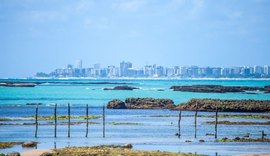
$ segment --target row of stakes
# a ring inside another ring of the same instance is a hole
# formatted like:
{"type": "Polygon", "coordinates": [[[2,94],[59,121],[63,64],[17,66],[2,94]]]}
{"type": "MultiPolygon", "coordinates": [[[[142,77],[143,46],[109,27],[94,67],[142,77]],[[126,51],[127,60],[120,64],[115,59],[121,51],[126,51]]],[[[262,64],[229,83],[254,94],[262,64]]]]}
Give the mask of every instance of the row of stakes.
{"type": "MultiPolygon", "coordinates": [[[[54,111],[54,136],[56,139],[57,135],[57,104],[55,104],[54,111]]],[[[88,119],[89,121],[89,108],[87,103],[86,108],[86,132],[85,137],[88,137],[89,124],[88,119]]],[[[35,132],[35,136],[37,139],[38,129],[38,110],[39,108],[37,104],[35,114],[35,127],[36,125],[35,132]]],[[[70,127],[71,119],[70,121],[71,117],[70,115],[71,113],[70,108],[70,104],[68,104],[68,137],[70,137],[70,127]]],[[[102,115],[103,121],[103,138],[105,138],[105,107],[103,104],[103,117],[102,115]]]]}
{"type": "MultiPolygon", "coordinates": [[[[56,139],[57,135],[57,104],[55,104],[54,111],[54,136],[56,139]]],[[[89,108],[87,103],[86,108],[86,132],[85,137],[88,137],[89,121],[88,123],[89,117],[89,108]]],[[[196,140],[197,136],[197,117],[198,113],[197,104],[196,102],[195,118],[194,123],[194,128],[195,132],[194,133],[194,137],[196,140]]],[[[215,132],[214,136],[216,140],[217,138],[217,134],[218,116],[218,108],[216,104],[215,119],[215,132]]],[[[35,133],[35,137],[37,137],[38,131],[38,110],[39,108],[37,104],[36,108],[35,119],[35,126],[36,124],[35,133]]],[[[181,120],[182,112],[180,109],[179,113],[178,124],[178,133],[175,135],[177,135],[179,139],[181,135],[181,120]]],[[[103,109],[102,107],[103,113],[102,117],[103,125],[103,138],[105,138],[105,105],[103,105],[103,109]]],[[[68,104],[68,137],[70,137],[70,112],[70,104],[68,104]]],[[[262,132],[262,140],[266,134],[265,135],[264,131],[259,131],[262,132]]]]}

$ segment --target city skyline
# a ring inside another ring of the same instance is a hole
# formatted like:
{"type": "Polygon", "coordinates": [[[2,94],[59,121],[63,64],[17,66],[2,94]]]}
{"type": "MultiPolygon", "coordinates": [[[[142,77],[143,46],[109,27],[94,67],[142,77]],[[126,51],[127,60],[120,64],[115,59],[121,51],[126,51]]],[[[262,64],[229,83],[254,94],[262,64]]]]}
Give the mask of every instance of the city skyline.
{"type": "Polygon", "coordinates": [[[61,0],[57,1],[27,0],[14,1],[6,0],[1,0],[0,5],[0,77],[26,77],[40,70],[47,72],[56,68],[65,66],[66,62],[73,62],[74,58],[83,59],[86,66],[90,66],[95,62],[99,62],[105,66],[116,64],[122,60],[131,60],[135,66],[155,63],[164,66],[183,65],[213,66],[240,65],[248,66],[269,64],[270,34],[270,0],[249,0],[245,1],[223,0],[216,1],[204,0],[170,0],[166,1],[144,0],[116,0],[106,1],[84,0],[61,0]]]}
{"type": "Polygon", "coordinates": [[[98,63],[88,67],[83,66],[83,60],[76,60],[75,64],[69,64],[63,68],[58,68],[49,73],[41,72],[36,72],[36,77],[50,77],[54,78],[77,77],[102,78],[122,78],[126,77],[135,78],[188,78],[270,78],[270,65],[259,66],[261,65],[247,66],[236,66],[216,67],[207,66],[203,67],[197,66],[180,66],[176,65],[172,67],[161,66],[157,64],[140,66],[133,66],[132,62],[126,61],[122,61],[117,65],[111,65],[105,67],[98,63]]]}

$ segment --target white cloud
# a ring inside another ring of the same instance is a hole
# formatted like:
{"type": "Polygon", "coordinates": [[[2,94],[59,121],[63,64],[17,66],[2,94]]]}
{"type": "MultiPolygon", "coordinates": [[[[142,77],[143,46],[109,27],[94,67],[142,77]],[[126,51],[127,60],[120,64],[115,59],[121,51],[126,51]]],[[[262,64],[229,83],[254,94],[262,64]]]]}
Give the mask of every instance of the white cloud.
{"type": "Polygon", "coordinates": [[[140,8],[144,6],[145,2],[145,0],[122,0],[124,1],[119,1],[113,4],[112,7],[114,9],[118,10],[131,12],[139,10],[140,8]]]}

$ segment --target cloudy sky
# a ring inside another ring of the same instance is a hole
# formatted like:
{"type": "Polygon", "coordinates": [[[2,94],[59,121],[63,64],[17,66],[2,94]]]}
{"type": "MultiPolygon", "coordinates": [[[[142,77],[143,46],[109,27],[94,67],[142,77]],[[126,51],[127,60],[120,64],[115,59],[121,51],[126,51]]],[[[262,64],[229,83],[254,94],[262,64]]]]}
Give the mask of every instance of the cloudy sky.
{"type": "Polygon", "coordinates": [[[155,63],[163,66],[186,65],[211,66],[259,65],[270,64],[270,0],[264,0],[0,0],[0,77],[21,77],[32,76],[39,71],[49,72],[55,69],[64,67],[68,64],[75,64],[75,60],[82,59],[84,68],[92,65],[99,62],[104,67],[111,65],[118,65],[121,60],[131,61],[137,67],[155,63]]]}

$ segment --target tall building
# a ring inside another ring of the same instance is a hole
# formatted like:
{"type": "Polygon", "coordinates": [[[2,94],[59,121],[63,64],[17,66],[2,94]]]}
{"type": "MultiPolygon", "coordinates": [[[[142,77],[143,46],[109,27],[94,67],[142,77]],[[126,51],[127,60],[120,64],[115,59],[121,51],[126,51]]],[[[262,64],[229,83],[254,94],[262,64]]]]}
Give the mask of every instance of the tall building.
{"type": "Polygon", "coordinates": [[[253,69],[255,75],[259,75],[263,74],[264,69],[263,68],[263,67],[255,65],[253,69]]]}
{"type": "Polygon", "coordinates": [[[263,70],[265,76],[266,74],[267,76],[270,75],[270,66],[266,65],[264,67],[264,72],[263,70]]]}
{"type": "Polygon", "coordinates": [[[81,69],[82,67],[82,60],[80,59],[78,60],[76,60],[76,68],[81,69]]]}
{"type": "Polygon", "coordinates": [[[125,77],[127,77],[129,74],[129,68],[132,68],[132,63],[128,62],[127,62],[122,61],[120,64],[120,76],[125,77]]]}

